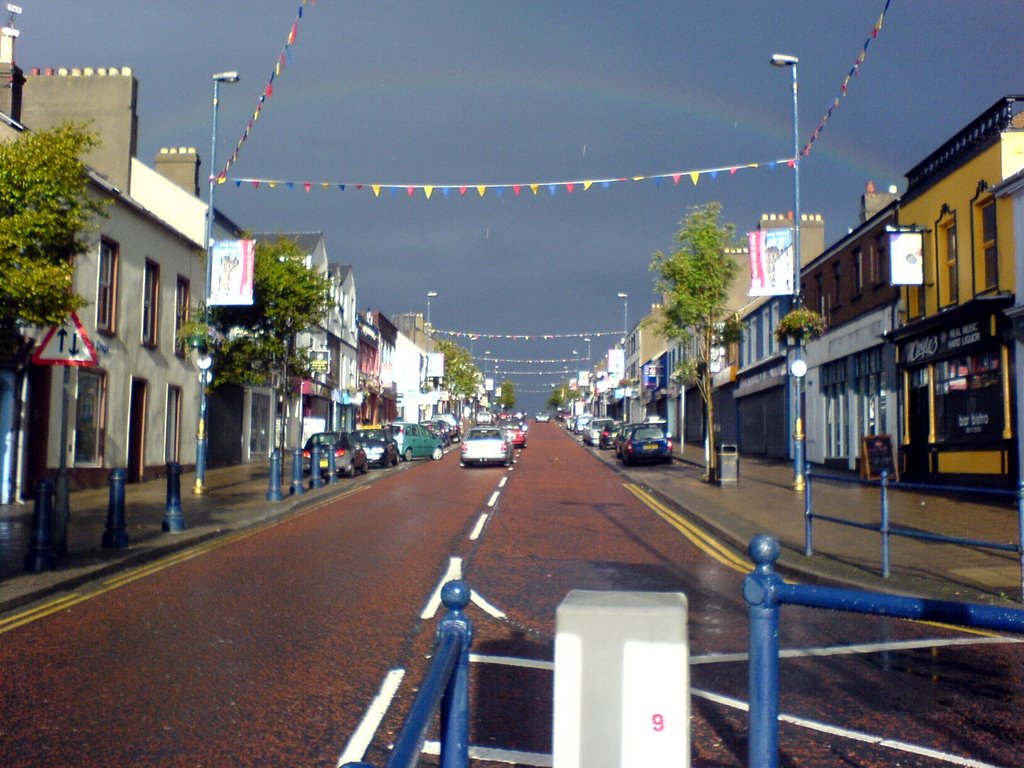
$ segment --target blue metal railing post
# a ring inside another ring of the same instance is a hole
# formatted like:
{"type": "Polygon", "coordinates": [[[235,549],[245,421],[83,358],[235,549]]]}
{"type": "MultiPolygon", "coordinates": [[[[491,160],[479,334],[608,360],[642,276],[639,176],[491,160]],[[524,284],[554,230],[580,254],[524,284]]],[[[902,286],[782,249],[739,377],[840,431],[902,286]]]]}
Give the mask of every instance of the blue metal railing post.
{"type": "Polygon", "coordinates": [[[1018,525],[1019,534],[1018,543],[1018,552],[1020,557],[1021,571],[1021,598],[1024,602],[1024,479],[1018,482],[1016,495],[1017,501],[1018,525]]]}
{"type": "Polygon", "coordinates": [[[181,464],[174,462],[169,462],[166,466],[167,487],[166,494],[165,513],[162,523],[162,531],[176,533],[185,530],[185,524],[181,505],[180,484],[181,464]]]}
{"type": "Polygon", "coordinates": [[[292,479],[290,491],[292,495],[300,495],[306,492],[303,481],[303,460],[301,448],[295,448],[293,452],[292,479]]]}
{"type": "Polygon", "coordinates": [[[284,498],[281,489],[282,461],[282,456],[280,451],[276,448],[270,453],[269,464],[268,487],[266,495],[266,501],[280,501],[284,498]]]}
{"type": "Polygon", "coordinates": [[[883,578],[889,578],[890,574],[890,512],[888,494],[888,472],[882,469],[880,486],[881,496],[881,524],[880,528],[881,536],[881,546],[882,574],[883,578]]]}
{"type": "Polygon", "coordinates": [[[778,749],[778,648],[779,606],[775,598],[775,593],[782,581],[772,567],[780,554],[778,542],[772,537],[760,535],[751,540],[748,551],[755,564],[755,570],[745,577],[743,588],[744,597],[749,607],[749,656],[748,677],[749,695],[748,768],[776,768],[778,749]]]}
{"type": "Polygon", "coordinates": [[[337,467],[336,448],[332,445],[326,447],[327,455],[327,484],[334,484],[338,482],[337,473],[337,467]]]}
{"type": "Polygon", "coordinates": [[[309,487],[312,489],[322,488],[324,485],[320,467],[320,447],[314,444],[310,449],[310,480],[309,487]]]}
{"type": "Polygon", "coordinates": [[[108,513],[105,531],[102,538],[102,548],[123,548],[129,545],[129,537],[126,526],[125,507],[125,488],[127,472],[123,467],[111,471],[109,479],[109,487],[108,513]]]}
{"type": "Polygon", "coordinates": [[[812,493],[811,489],[812,483],[811,470],[809,467],[805,473],[806,479],[804,497],[805,548],[804,549],[804,555],[808,557],[812,556],[813,552],[812,539],[812,493]]]}

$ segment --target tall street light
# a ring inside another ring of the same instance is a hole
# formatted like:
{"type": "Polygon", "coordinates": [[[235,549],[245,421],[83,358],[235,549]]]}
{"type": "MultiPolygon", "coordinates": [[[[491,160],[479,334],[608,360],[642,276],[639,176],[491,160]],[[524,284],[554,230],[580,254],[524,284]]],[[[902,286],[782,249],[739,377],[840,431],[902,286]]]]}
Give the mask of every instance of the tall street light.
{"type": "Polygon", "coordinates": [[[439,295],[436,291],[429,291],[426,295],[427,299],[426,310],[426,324],[429,330],[431,326],[430,311],[431,302],[429,301],[439,295]]]}
{"type": "MultiPolygon", "coordinates": [[[[626,351],[628,332],[628,294],[624,292],[618,292],[617,297],[623,299],[624,309],[624,331],[622,340],[623,358],[623,378],[626,378],[626,351]]],[[[624,389],[623,402],[623,421],[628,421],[628,387],[624,389]]]]}
{"type": "MultiPolygon", "coordinates": [[[[221,83],[235,83],[239,81],[239,74],[235,71],[213,74],[212,127],[208,196],[205,239],[206,253],[206,277],[204,289],[204,324],[208,330],[210,318],[209,305],[212,276],[212,258],[214,219],[214,202],[217,168],[216,164],[217,124],[219,100],[219,87],[221,83]]],[[[206,350],[199,347],[200,358],[198,362],[200,369],[200,405],[197,432],[195,481],[193,491],[197,495],[204,492],[208,438],[207,433],[207,412],[208,406],[206,390],[209,374],[210,361],[206,350]]]]}
{"type": "MultiPolygon", "coordinates": [[[[771,65],[782,68],[789,67],[792,72],[792,112],[794,191],[793,262],[793,277],[791,309],[797,309],[801,303],[800,283],[801,265],[801,223],[799,175],[800,157],[798,119],[798,58],[792,55],[774,54],[771,59],[771,65]]],[[[794,359],[790,366],[794,379],[794,424],[793,437],[794,475],[793,488],[798,491],[803,491],[805,487],[805,475],[804,462],[805,439],[802,412],[803,377],[806,372],[806,365],[801,358],[801,341],[795,345],[794,359]]]]}

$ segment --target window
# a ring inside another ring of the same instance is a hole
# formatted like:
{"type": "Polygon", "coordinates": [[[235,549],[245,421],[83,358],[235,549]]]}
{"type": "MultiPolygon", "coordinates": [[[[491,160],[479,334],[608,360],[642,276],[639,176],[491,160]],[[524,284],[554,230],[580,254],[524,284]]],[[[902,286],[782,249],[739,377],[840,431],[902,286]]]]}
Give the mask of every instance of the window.
{"type": "Polygon", "coordinates": [[[856,412],[858,437],[883,432],[882,413],[883,404],[882,393],[882,355],[879,347],[856,354],[852,359],[854,383],[853,390],[857,399],[856,412]]]}
{"type": "Polygon", "coordinates": [[[102,373],[91,370],[80,369],[78,373],[78,390],[76,400],[74,454],[75,465],[100,465],[102,452],[102,439],[104,420],[105,379],[102,373]]]}
{"type": "Polygon", "coordinates": [[[824,441],[826,458],[841,458],[847,455],[845,435],[846,411],[846,360],[839,360],[821,366],[821,383],[824,406],[824,441]]]}
{"type": "Polygon", "coordinates": [[[938,442],[981,442],[999,438],[1003,423],[1002,380],[999,353],[994,349],[938,362],[935,368],[935,404],[936,438],[938,442]]]}
{"type": "Polygon", "coordinates": [[[148,259],[145,264],[142,303],[142,319],[141,340],[143,345],[153,347],[157,345],[158,318],[159,266],[148,259]]]}
{"type": "Polygon", "coordinates": [[[177,279],[175,298],[175,353],[182,357],[186,352],[186,344],[184,340],[179,340],[180,331],[189,320],[190,284],[188,279],[179,275],[177,279]]]}
{"type": "Polygon", "coordinates": [[[98,330],[112,334],[116,332],[116,307],[117,293],[116,289],[118,268],[118,246],[111,241],[104,239],[100,241],[98,260],[98,276],[96,310],[96,326],[98,330]]]}
{"type": "Polygon", "coordinates": [[[861,248],[856,248],[853,252],[853,272],[854,296],[860,296],[863,292],[864,282],[863,265],[863,253],[861,248]]]}
{"type": "Polygon", "coordinates": [[[994,200],[990,200],[981,206],[981,221],[983,261],[984,272],[983,279],[983,288],[988,289],[998,287],[998,252],[996,234],[996,208],[994,200]]]}
{"type": "Polygon", "coordinates": [[[879,285],[886,282],[886,275],[883,270],[886,263],[886,253],[885,240],[880,237],[870,248],[869,252],[870,272],[870,279],[873,285],[879,285]]]}
{"type": "Polygon", "coordinates": [[[831,308],[835,308],[841,306],[842,302],[842,295],[841,291],[842,279],[842,271],[840,262],[838,259],[832,263],[833,279],[831,308]]]}
{"type": "Polygon", "coordinates": [[[177,462],[179,454],[180,424],[182,393],[181,387],[169,386],[167,396],[167,407],[165,431],[165,462],[177,462]]]}
{"type": "Polygon", "coordinates": [[[269,395],[256,392],[253,392],[251,397],[250,412],[250,454],[269,454],[271,447],[270,443],[271,431],[271,399],[269,395]]]}
{"type": "Polygon", "coordinates": [[[940,267],[942,280],[940,302],[940,307],[958,303],[957,233],[955,219],[951,219],[940,226],[939,236],[940,240],[940,267]]]}

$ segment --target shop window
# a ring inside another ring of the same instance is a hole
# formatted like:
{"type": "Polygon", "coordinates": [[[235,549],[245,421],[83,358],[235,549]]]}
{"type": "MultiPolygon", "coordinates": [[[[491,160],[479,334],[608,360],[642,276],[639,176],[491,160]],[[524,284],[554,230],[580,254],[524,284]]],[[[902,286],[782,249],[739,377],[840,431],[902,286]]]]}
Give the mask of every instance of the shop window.
{"type": "Polygon", "coordinates": [[[271,399],[269,395],[253,392],[251,396],[250,411],[250,453],[254,455],[263,454],[269,454],[270,450],[271,426],[271,399]]]}
{"type": "Polygon", "coordinates": [[[824,442],[826,458],[843,458],[847,456],[847,435],[846,422],[847,384],[846,361],[840,360],[821,366],[821,381],[824,409],[824,442]]]}
{"type": "Polygon", "coordinates": [[[982,283],[985,290],[998,287],[998,255],[996,221],[996,210],[995,201],[991,199],[981,206],[980,216],[981,220],[981,247],[983,254],[982,260],[984,271],[982,283]]]}
{"type": "Polygon", "coordinates": [[[98,330],[111,334],[116,333],[116,314],[117,284],[119,253],[117,244],[104,238],[100,243],[99,248],[97,269],[98,273],[96,309],[96,326],[98,330]]]}
{"type": "Polygon", "coordinates": [[[100,465],[102,452],[102,439],[104,420],[105,379],[102,373],[90,370],[80,369],[78,373],[78,389],[76,397],[74,460],[76,466],[100,465]]]}
{"type": "Polygon", "coordinates": [[[994,350],[954,358],[937,363],[935,369],[936,436],[938,442],[957,443],[998,439],[1002,432],[1002,394],[1000,362],[999,354],[994,350]]]}

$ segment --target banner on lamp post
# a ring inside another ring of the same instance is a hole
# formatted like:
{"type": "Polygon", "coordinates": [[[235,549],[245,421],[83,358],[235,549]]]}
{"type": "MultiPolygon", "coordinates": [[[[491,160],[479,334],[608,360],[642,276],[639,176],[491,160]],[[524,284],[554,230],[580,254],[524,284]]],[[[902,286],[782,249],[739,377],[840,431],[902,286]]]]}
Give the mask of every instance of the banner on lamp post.
{"type": "Polygon", "coordinates": [[[748,234],[748,238],[751,281],[749,296],[764,296],[791,295],[793,291],[794,258],[793,231],[787,228],[757,230],[748,234]]]}
{"type": "Polygon", "coordinates": [[[210,269],[211,283],[208,287],[208,302],[209,306],[224,305],[253,305],[254,240],[234,240],[232,241],[215,241],[210,252],[210,269]]]}

